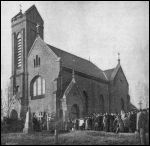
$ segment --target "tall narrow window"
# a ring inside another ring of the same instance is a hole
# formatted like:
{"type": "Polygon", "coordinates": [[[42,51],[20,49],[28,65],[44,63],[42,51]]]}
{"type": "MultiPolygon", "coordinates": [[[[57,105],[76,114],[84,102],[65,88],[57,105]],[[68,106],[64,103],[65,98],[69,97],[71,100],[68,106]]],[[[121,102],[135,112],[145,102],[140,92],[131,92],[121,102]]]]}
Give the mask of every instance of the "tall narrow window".
{"type": "Polygon", "coordinates": [[[35,66],[36,62],[35,64],[35,58],[34,61],[34,68],[35,66]]]}
{"type": "Polygon", "coordinates": [[[40,57],[38,58],[39,60],[39,64],[38,64],[40,67],[40,57]]]}
{"type": "Polygon", "coordinates": [[[39,77],[38,80],[38,95],[41,95],[41,77],[39,77]]]}
{"type": "Polygon", "coordinates": [[[34,60],[34,67],[39,67],[40,65],[40,56],[39,58],[37,54],[34,60]]]}
{"type": "Polygon", "coordinates": [[[36,82],[34,82],[33,87],[33,96],[36,96],[36,82]]]}
{"type": "Polygon", "coordinates": [[[85,98],[85,112],[88,113],[88,95],[86,91],[83,91],[83,94],[85,98]]]}
{"type": "Polygon", "coordinates": [[[42,79],[43,82],[41,83],[43,83],[42,88],[43,94],[45,94],[45,81],[46,80],[42,79]]]}
{"type": "Polygon", "coordinates": [[[38,66],[38,55],[36,55],[36,66],[38,66]]]}
{"type": "Polygon", "coordinates": [[[100,95],[99,100],[99,107],[100,105],[99,109],[101,113],[104,113],[105,109],[104,108],[104,99],[103,95],[100,95]]]}

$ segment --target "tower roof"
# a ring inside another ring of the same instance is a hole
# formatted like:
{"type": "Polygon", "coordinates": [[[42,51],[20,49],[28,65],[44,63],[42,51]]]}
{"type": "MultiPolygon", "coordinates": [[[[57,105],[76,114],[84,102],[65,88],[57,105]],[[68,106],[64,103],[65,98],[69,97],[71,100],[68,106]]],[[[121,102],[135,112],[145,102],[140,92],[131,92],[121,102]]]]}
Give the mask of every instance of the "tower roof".
{"type": "Polygon", "coordinates": [[[35,5],[32,5],[30,8],[25,11],[25,14],[27,14],[34,10],[35,10],[40,17],[43,22],[44,22],[42,18],[35,5]]]}
{"type": "Polygon", "coordinates": [[[23,13],[22,14],[22,10],[20,10],[12,19],[11,18],[12,22],[23,16],[27,15],[33,11],[37,11],[36,12],[39,16],[42,22],[44,22],[42,18],[35,5],[33,5],[23,13]]]}

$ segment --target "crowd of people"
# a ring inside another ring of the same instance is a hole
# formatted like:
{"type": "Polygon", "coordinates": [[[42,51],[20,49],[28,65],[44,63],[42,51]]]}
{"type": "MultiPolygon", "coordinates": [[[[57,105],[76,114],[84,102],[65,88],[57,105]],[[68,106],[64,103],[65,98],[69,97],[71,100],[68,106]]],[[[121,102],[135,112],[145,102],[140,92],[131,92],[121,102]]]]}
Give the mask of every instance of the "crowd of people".
{"type": "Polygon", "coordinates": [[[136,114],[138,114],[134,111],[126,113],[122,114],[124,115],[118,114],[109,114],[107,113],[103,114],[95,113],[91,114],[88,116],[84,118],[76,119],[73,120],[69,119],[68,120],[65,124],[65,130],[94,130],[98,131],[115,132],[115,133],[122,132],[135,132],[136,128],[136,114]]]}
{"type": "MultiPolygon", "coordinates": [[[[144,145],[146,144],[146,133],[148,133],[148,139],[149,137],[149,109],[143,109],[145,110],[126,112],[128,113],[114,114],[107,114],[109,113],[101,114],[93,113],[87,117],[80,119],[75,119],[73,120],[69,119],[67,123],[66,121],[65,128],[65,130],[71,131],[78,130],[94,130],[99,131],[112,132],[116,133],[123,132],[128,133],[126,132],[135,133],[139,133],[139,139],[141,144],[144,145]]],[[[149,144],[149,141],[148,142],[149,144]]]]}
{"type": "MultiPolygon", "coordinates": [[[[138,113],[143,112],[141,111],[130,111],[130,112],[118,114],[110,113],[112,114],[104,113],[105,114],[99,113],[91,113],[87,116],[83,118],[68,119],[68,120],[58,125],[62,125],[60,126],[59,126],[61,130],[69,131],[76,130],[92,130],[109,132],[113,132],[117,133],[122,132],[130,132],[134,133],[138,128],[137,127],[138,121],[137,123],[138,113]]],[[[43,117],[39,122],[35,115],[33,118],[33,127],[35,130],[40,129],[46,129],[46,118],[43,117]]],[[[149,118],[149,112],[150,111],[146,110],[146,117],[148,117],[148,118],[144,118],[141,120],[148,124],[144,124],[147,125],[148,125],[149,118]]]]}
{"type": "MultiPolygon", "coordinates": [[[[99,113],[92,113],[87,116],[83,118],[68,119],[68,120],[64,122],[65,121],[60,120],[58,123],[59,130],[67,131],[84,130],[90,130],[101,131],[118,133],[121,132],[125,132],[125,133],[129,132],[131,133],[138,132],[141,138],[141,143],[145,143],[145,136],[143,136],[147,131],[149,135],[149,109],[145,110],[144,108],[144,110],[136,111],[131,111],[126,113],[124,112],[123,112],[119,114],[110,113],[112,114],[104,113],[105,114],[99,113]]],[[[42,129],[46,129],[47,124],[46,122],[46,118],[43,117],[39,122],[35,115],[33,119],[33,129],[36,131],[41,131],[42,129]]],[[[55,129],[54,127],[53,131],[55,129]]]]}

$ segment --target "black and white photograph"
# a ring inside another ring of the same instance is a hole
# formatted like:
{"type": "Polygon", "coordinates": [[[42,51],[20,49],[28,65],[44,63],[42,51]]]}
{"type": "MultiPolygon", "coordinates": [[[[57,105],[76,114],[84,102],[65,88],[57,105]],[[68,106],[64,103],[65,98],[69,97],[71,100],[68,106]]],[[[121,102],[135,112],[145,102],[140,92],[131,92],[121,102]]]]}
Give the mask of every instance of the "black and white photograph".
{"type": "Polygon", "coordinates": [[[1,1],[1,145],[149,145],[149,1],[1,1]]]}

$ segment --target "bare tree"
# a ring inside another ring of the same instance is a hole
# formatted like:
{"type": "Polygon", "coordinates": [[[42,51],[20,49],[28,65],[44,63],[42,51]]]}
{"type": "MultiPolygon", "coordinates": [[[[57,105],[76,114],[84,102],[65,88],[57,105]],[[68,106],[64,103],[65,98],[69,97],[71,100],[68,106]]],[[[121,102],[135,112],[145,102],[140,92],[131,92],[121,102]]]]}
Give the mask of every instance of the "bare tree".
{"type": "Polygon", "coordinates": [[[9,117],[9,115],[13,102],[13,97],[11,95],[11,91],[10,84],[7,84],[7,86],[5,90],[5,98],[3,98],[3,110],[6,116],[9,117]]]}

